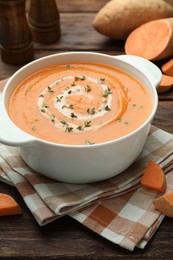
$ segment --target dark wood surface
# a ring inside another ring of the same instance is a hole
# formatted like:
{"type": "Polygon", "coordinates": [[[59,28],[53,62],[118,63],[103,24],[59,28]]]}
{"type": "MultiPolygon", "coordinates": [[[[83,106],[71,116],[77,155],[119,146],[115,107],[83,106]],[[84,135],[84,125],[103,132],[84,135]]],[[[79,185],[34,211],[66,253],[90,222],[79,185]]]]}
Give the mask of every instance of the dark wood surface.
{"type": "MultiPolygon", "coordinates": [[[[124,258],[129,259],[157,259],[162,258],[169,259],[173,259],[173,219],[166,217],[156,233],[144,250],[137,249],[133,252],[130,252],[116,245],[115,245],[86,228],[74,220],[67,216],[53,222],[43,227],[38,226],[32,215],[21,198],[16,189],[4,183],[0,182],[0,192],[4,192],[12,195],[18,202],[23,210],[22,216],[5,217],[1,217],[0,222],[0,259],[94,259],[120,259],[124,258]]],[[[50,45],[46,45],[34,43],[34,49],[35,59],[51,54],[59,52],[80,50],[101,52],[114,55],[124,53],[124,43],[111,40],[97,33],[92,26],[92,22],[98,10],[108,1],[106,0],[58,0],[57,2],[60,13],[61,23],[61,37],[58,42],[50,45]]],[[[159,96],[159,105],[157,113],[152,124],[173,134],[173,91],[170,91],[159,96]]],[[[0,79],[4,79],[11,76],[20,67],[6,64],[0,61],[0,79]]],[[[29,9],[29,0],[26,5],[27,12],[29,9]]],[[[163,60],[156,65],[160,66],[163,60]]]]}

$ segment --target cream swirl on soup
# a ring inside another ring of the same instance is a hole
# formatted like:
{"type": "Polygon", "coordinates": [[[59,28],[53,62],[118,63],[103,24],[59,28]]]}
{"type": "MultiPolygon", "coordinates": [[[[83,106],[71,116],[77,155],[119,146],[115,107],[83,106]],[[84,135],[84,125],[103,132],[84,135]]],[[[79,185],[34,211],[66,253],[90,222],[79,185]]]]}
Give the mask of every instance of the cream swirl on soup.
{"type": "MultiPolygon", "coordinates": [[[[108,78],[99,78],[100,75],[97,75],[97,73],[93,73],[92,77],[90,76],[86,76],[82,74],[78,76],[67,76],[60,78],[45,88],[40,94],[38,100],[38,107],[43,116],[52,121],[57,128],[67,131],[72,131],[76,132],[81,131],[89,131],[103,127],[111,122],[121,118],[127,107],[128,101],[127,91],[123,85],[115,78],[113,81],[108,78]],[[57,109],[56,114],[52,114],[51,110],[52,105],[57,109]],[[109,113],[108,119],[104,120],[104,115],[109,113]],[[114,112],[110,113],[111,109],[114,112]]],[[[88,74],[87,70],[85,73],[88,74]]]]}

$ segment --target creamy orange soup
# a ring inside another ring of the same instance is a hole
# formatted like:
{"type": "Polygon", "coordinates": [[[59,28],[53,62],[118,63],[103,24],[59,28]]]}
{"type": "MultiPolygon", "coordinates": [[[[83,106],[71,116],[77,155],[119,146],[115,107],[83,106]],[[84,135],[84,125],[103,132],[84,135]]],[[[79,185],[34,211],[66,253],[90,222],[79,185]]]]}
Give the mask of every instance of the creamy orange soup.
{"type": "Polygon", "coordinates": [[[148,92],[142,84],[135,78],[131,75],[119,69],[94,63],[73,63],[71,64],[54,65],[40,70],[30,75],[17,86],[10,97],[9,106],[9,113],[10,117],[19,128],[32,135],[45,140],[52,142],[64,144],[94,144],[109,141],[124,136],[140,126],[149,116],[152,110],[152,101],[148,92]]]}

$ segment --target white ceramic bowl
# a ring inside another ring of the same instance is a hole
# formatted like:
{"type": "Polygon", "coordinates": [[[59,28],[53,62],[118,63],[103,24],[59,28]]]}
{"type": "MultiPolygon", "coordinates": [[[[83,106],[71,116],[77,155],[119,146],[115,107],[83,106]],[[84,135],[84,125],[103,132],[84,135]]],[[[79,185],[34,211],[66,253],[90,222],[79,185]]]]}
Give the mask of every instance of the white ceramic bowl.
{"type": "Polygon", "coordinates": [[[99,181],[110,178],[122,172],[134,162],[141,152],[145,143],[150,127],[153,118],[156,112],[158,104],[158,98],[156,88],[159,84],[161,79],[161,71],[152,63],[142,58],[130,55],[112,56],[103,54],[84,52],[73,52],[69,53],[57,54],[45,57],[32,62],[23,67],[14,74],[8,81],[3,92],[0,108],[0,142],[8,145],[20,147],[21,158],[32,168],[38,172],[46,176],[63,182],[76,183],[83,183],[99,181]],[[21,82],[26,77],[35,71],[49,65],[60,63],[69,63],[74,61],[83,62],[95,62],[118,67],[132,74],[140,80],[148,89],[153,101],[153,109],[151,114],[145,122],[137,129],[125,136],[115,140],[100,144],[90,145],[67,145],[57,144],[45,141],[30,135],[18,128],[9,118],[7,108],[8,100],[15,86],[21,82]]]}

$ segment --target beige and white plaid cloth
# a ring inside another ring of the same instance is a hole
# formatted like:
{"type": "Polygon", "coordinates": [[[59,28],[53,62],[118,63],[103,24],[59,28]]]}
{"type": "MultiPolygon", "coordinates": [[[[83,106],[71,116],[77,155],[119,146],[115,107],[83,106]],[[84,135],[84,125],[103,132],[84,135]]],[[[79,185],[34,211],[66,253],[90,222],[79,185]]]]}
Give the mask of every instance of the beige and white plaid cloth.
{"type": "Polygon", "coordinates": [[[161,194],[140,186],[140,179],[149,160],[153,160],[160,165],[166,174],[167,182],[167,188],[166,193],[173,191],[173,135],[159,129],[152,128],[148,137],[142,153],[135,163],[125,171],[119,175],[111,179],[96,183],[78,185],[58,182],[44,177],[35,172],[24,163],[19,154],[18,148],[10,147],[0,144],[0,180],[16,187],[23,199],[35,218],[39,225],[44,225],[54,220],[67,214],[95,232],[112,242],[132,251],[135,247],[144,248],[159,226],[164,217],[160,212],[156,210],[153,204],[153,200],[161,194]]]}

